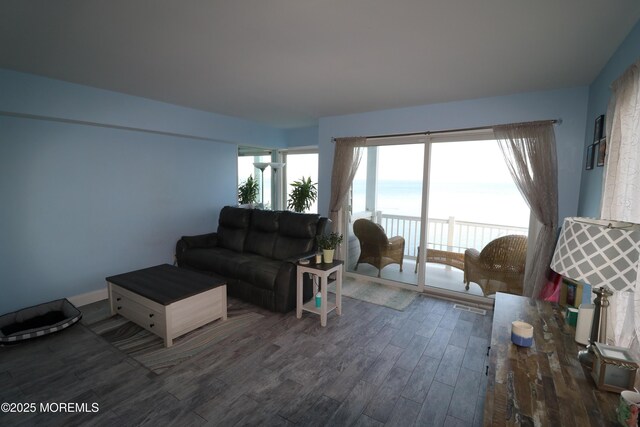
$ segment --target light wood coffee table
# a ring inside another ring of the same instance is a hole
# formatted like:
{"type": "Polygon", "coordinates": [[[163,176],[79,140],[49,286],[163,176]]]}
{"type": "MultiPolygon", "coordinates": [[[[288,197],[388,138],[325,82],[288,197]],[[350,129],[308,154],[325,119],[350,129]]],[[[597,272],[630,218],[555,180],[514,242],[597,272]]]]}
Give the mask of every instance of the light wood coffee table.
{"type": "Polygon", "coordinates": [[[165,347],[171,347],[174,339],[216,319],[227,320],[227,297],[225,280],[217,276],[211,276],[165,264],[153,267],[113,276],[106,278],[112,315],[119,314],[164,339],[165,347]]]}

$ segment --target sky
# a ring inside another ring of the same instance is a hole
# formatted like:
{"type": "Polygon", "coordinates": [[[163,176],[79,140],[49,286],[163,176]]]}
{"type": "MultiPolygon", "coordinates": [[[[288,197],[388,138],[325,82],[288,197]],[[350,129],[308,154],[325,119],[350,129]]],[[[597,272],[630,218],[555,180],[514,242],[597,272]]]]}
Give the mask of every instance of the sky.
{"type": "MultiPolygon", "coordinates": [[[[432,154],[431,171],[432,177],[437,177],[440,181],[450,183],[464,183],[470,180],[477,182],[497,183],[512,182],[501,152],[496,141],[473,141],[438,143],[432,144],[432,154]]],[[[422,177],[424,152],[424,145],[420,144],[393,146],[385,146],[379,147],[379,156],[378,175],[379,179],[404,181],[411,180],[421,181],[422,177]]]]}
{"type": "MultiPolygon", "coordinates": [[[[497,142],[491,141],[472,141],[433,143],[431,154],[429,205],[429,217],[446,219],[451,216],[466,221],[527,227],[530,213],[528,207],[513,182],[497,142]]],[[[378,190],[377,209],[389,214],[415,216],[419,216],[421,209],[421,193],[424,158],[424,145],[420,144],[406,145],[380,146],[378,157],[378,190]]],[[[354,210],[358,212],[364,209],[364,182],[366,178],[366,149],[354,185],[354,210]]]]}

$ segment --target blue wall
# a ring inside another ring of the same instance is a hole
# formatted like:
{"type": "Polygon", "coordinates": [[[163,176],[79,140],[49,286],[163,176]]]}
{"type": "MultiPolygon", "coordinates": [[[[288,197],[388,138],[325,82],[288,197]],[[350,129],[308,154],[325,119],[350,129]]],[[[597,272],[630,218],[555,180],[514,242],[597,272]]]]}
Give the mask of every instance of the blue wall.
{"type": "MultiPolygon", "coordinates": [[[[555,127],[558,157],[559,193],[559,218],[577,213],[582,155],[582,144],[584,140],[587,98],[587,87],[577,88],[553,91],[529,93],[464,101],[421,106],[323,118],[319,123],[320,170],[326,172],[320,176],[319,188],[330,188],[331,170],[333,162],[333,148],[332,137],[349,136],[363,136],[435,130],[458,129],[509,123],[562,118],[562,124],[555,127]]],[[[328,213],[329,193],[320,193],[319,210],[322,214],[328,213]]]]}
{"type": "Polygon", "coordinates": [[[264,147],[285,147],[284,131],[233,117],[216,114],[123,94],[7,70],[0,68],[0,111],[83,121],[102,124],[145,129],[162,132],[175,133],[244,145],[264,147]]]}
{"type": "Polygon", "coordinates": [[[285,130],[285,140],[287,147],[300,147],[313,146],[317,145],[318,141],[318,126],[307,127],[290,129],[285,130]]]}
{"type": "Polygon", "coordinates": [[[106,276],[173,261],[175,241],[182,235],[197,234],[215,230],[220,207],[236,202],[237,144],[285,146],[282,131],[249,122],[120,94],[9,71],[0,70],[0,128],[0,290],[0,314],[57,298],[73,296],[104,288],[106,276]],[[221,142],[103,127],[112,125],[133,127],[162,132],[179,133],[227,142],[221,142]],[[90,125],[12,116],[28,114],[50,118],[91,122],[97,125],[90,125]]]}
{"type": "MultiPolygon", "coordinates": [[[[640,22],[638,22],[605,66],[598,76],[589,87],[588,117],[583,150],[583,159],[586,154],[586,147],[593,142],[594,124],[595,118],[606,112],[611,93],[610,86],[626,69],[640,57],[640,22]]],[[[579,216],[600,217],[600,206],[602,191],[603,172],[604,168],[600,167],[587,171],[583,167],[580,194],[579,211],[579,216]]]]}

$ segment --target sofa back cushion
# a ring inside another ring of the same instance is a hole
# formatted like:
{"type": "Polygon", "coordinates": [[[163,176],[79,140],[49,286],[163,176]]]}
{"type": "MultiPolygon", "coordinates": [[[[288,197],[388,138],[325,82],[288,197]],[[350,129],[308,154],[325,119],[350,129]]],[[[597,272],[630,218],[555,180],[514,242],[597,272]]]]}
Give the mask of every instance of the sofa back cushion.
{"type": "Polygon", "coordinates": [[[312,251],[315,245],[315,241],[320,217],[314,214],[305,214],[290,212],[280,212],[278,235],[275,244],[273,258],[280,259],[285,259],[312,251]]]}
{"type": "Polygon", "coordinates": [[[260,210],[255,210],[252,215],[251,222],[245,243],[244,251],[270,258],[274,258],[274,248],[278,232],[280,212],[260,210]]]}
{"type": "Polygon", "coordinates": [[[220,211],[218,230],[218,246],[238,252],[243,252],[245,239],[249,229],[249,225],[251,220],[252,210],[227,206],[220,211]]]}

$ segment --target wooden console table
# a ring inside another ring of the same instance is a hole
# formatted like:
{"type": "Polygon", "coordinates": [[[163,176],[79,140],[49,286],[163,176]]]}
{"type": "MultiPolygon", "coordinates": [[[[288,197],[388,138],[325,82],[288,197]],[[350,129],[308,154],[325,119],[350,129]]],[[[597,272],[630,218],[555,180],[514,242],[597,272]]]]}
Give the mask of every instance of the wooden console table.
{"type": "Polygon", "coordinates": [[[497,292],[495,305],[489,361],[487,389],[484,410],[484,426],[538,425],[543,426],[607,426],[616,424],[616,409],[620,394],[598,390],[587,369],[583,368],[576,356],[581,348],[574,340],[575,329],[565,323],[561,308],[555,304],[497,292]],[[531,348],[520,348],[511,343],[511,322],[515,320],[522,320],[534,326],[534,342],[531,348]]]}

